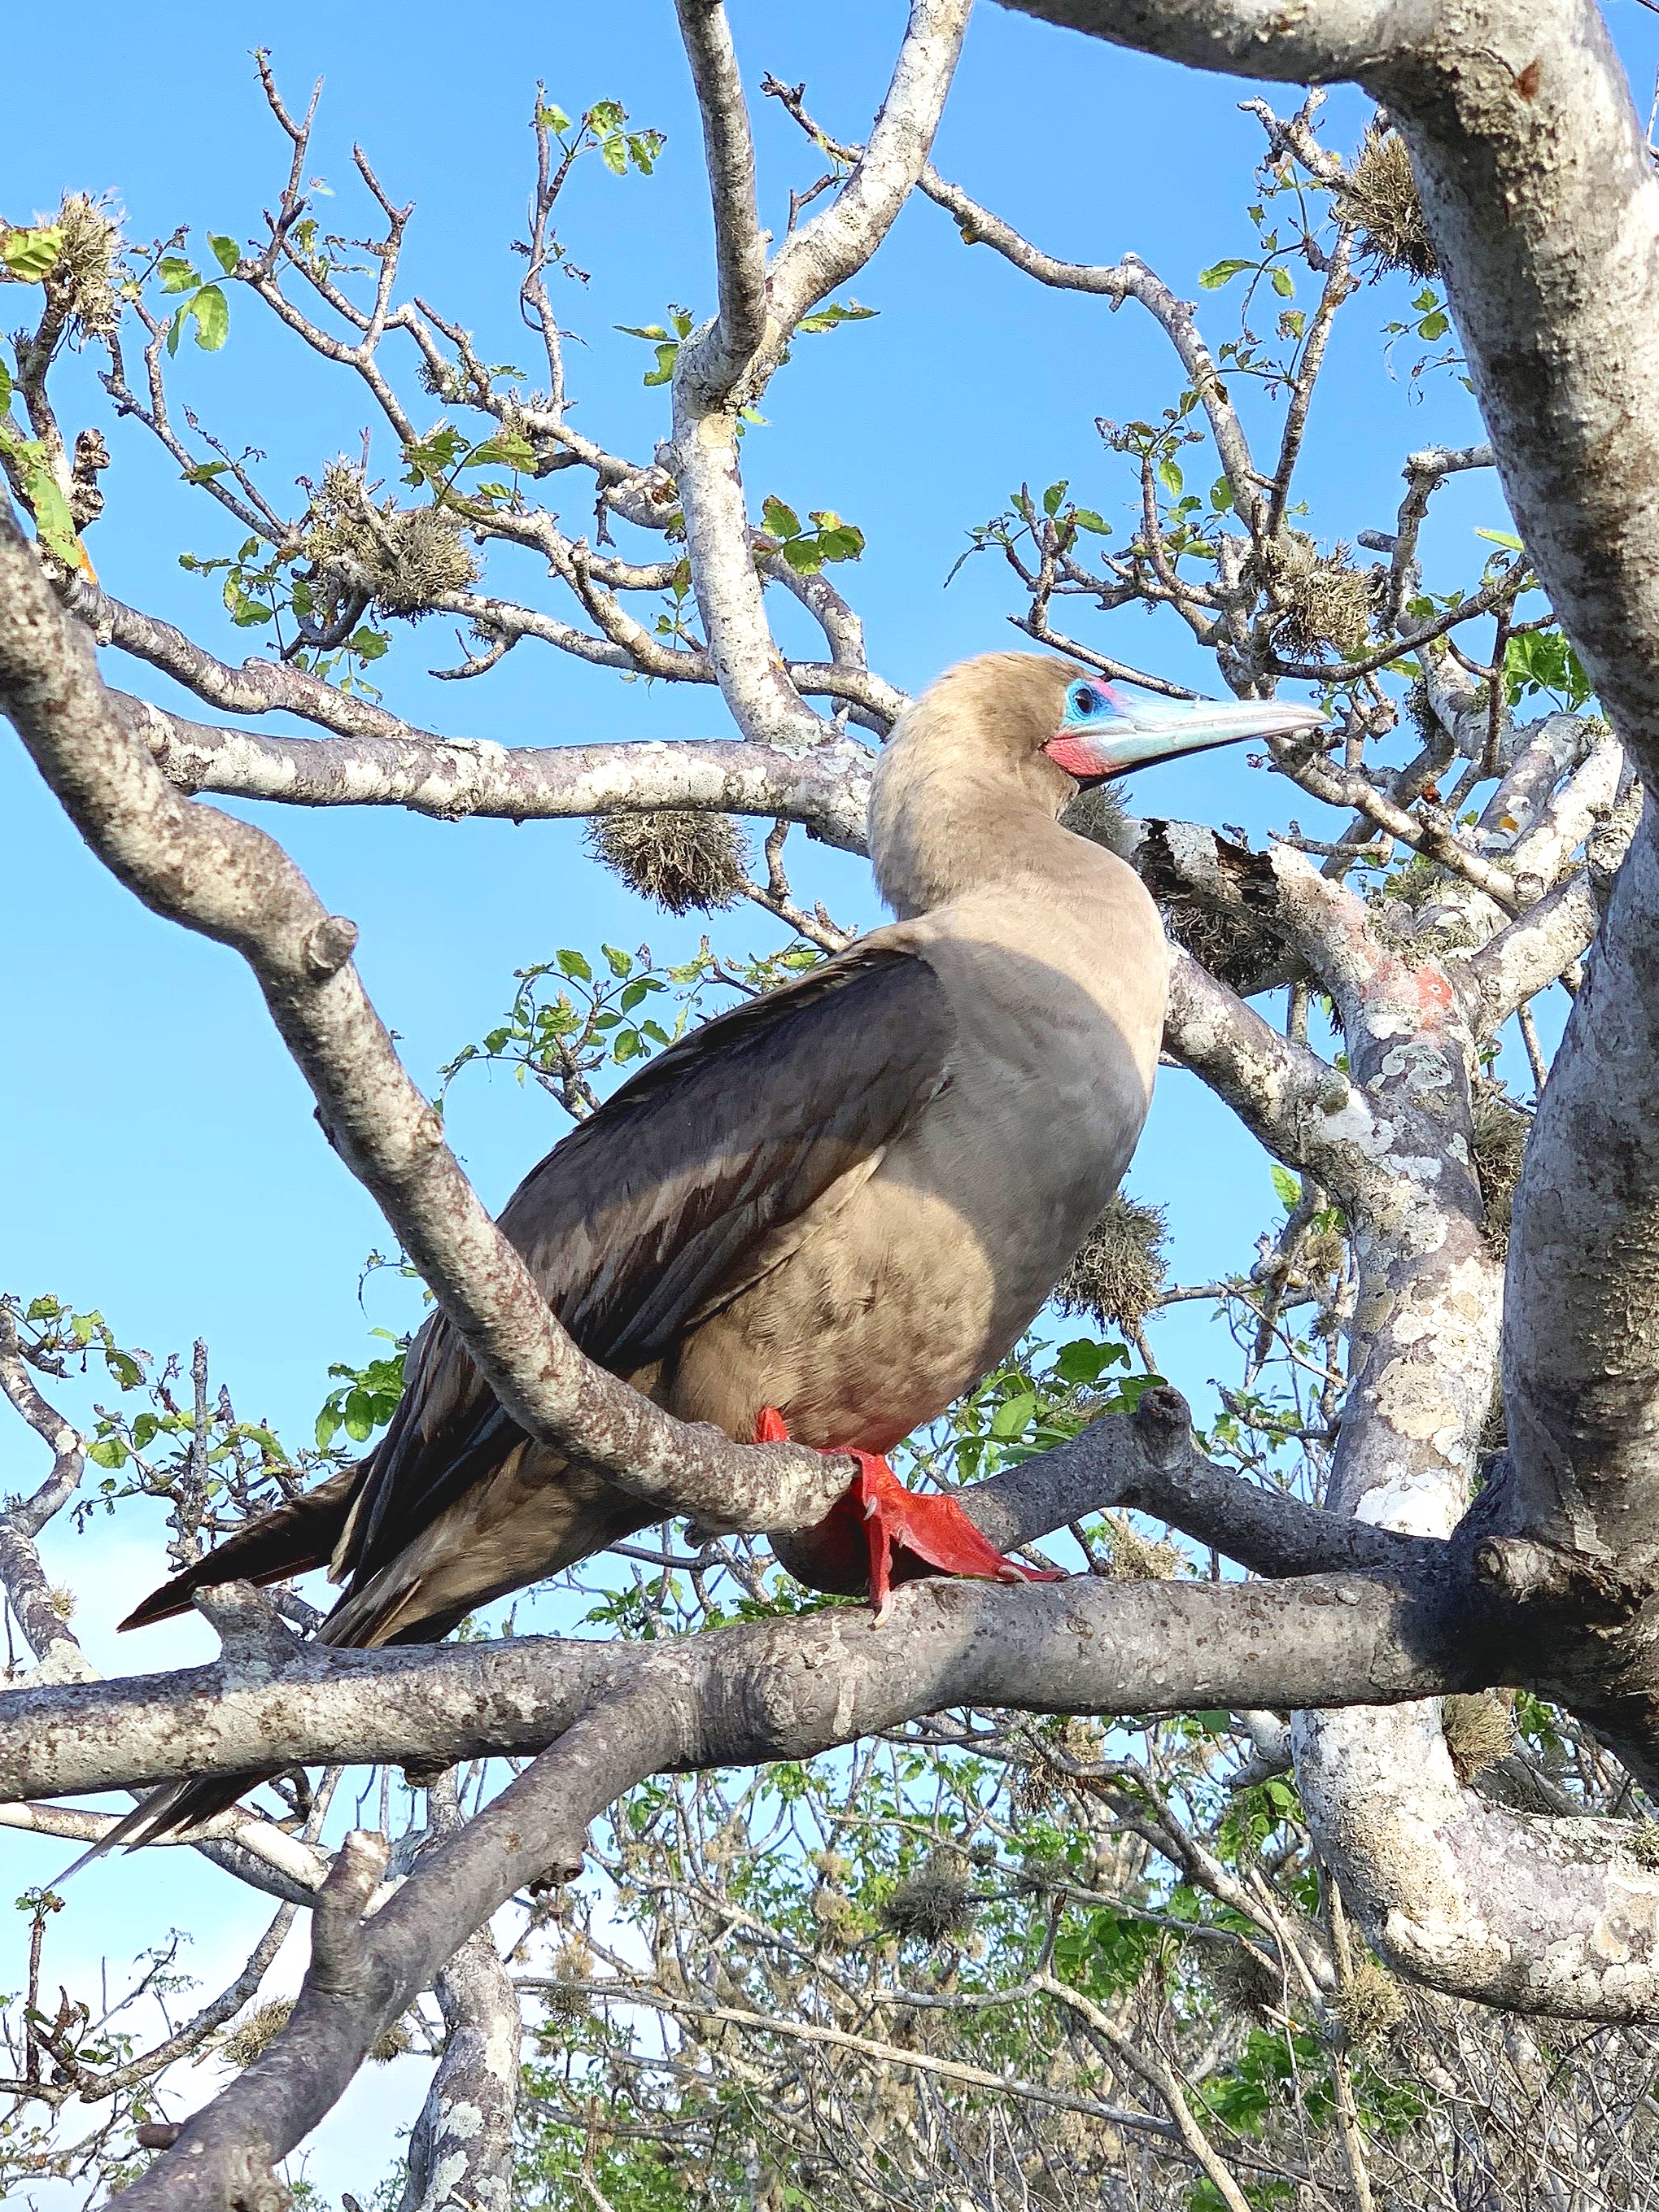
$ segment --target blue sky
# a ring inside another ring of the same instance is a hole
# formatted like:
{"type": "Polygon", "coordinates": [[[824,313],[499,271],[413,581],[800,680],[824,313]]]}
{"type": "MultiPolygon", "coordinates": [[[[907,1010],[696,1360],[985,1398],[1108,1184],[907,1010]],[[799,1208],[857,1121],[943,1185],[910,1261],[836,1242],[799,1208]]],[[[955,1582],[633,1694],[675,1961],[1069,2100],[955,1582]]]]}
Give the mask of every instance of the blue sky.
{"type": "MultiPolygon", "coordinates": [[[[278,190],[287,151],[263,105],[249,51],[267,43],[291,104],[326,79],[311,168],[337,190],[327,219],[356,234],[368,219],[349,160],[357,139],[394,197],[417,200],[403,283],[476,331],[486,357],[528,363],[511,252],[532,171],[527,118],[538,77],[568,111],[612,96],[668,139],[655,177],[617,179],[586,162],[564,204],[561,235],[592,283],[561,289],[580,427],[616,449],[644,455],[665,428],[665,394],[641,386],[649,350],[613,328],[712,302],[699,138],[667,0],[562,10],[544,33],[497,14],[469,36],[432,3],[122,9],[95,0],[72,11],[29,10],[7,30],[11,97],[0,153],[0,214],[15,223],[52,210],[64,188],[116,193],[139,238],[190,226],[251,238],[278,190]]],[[[330,1152],[241,963],[145,915],[87,855],[15,744],[0,744],[0,895],[7,1079],[0,1088],[0,1280],[103,1309],[120,1339],[164,1353],[204,1334],[241,1412],[304,1432],[325,1390],[328,1360],[366,1354],[369,1323],[406,1323],[413,1296],[382,1277],[357,1305],[362,1258],[386,1237],[372,1206],[330,1152]]],[[[918,201],[852,291],[879,317],[799,344],[744,448],[748,488],[857,521],[869,550],[846,584],[865,616],[873,665],[908,689],[963,655],[1012,642],[1012,579],[988,556],[941,587],[969,526],[1000,508],[1012,486],[1069,477],[1075,496],[1121,524],[1131,485],[1092,424],[1157,413],[1178,385],[1164,337],[1139,310],[1039,291],[918,201]]],[[[1133,247],[1189,296],[1200,268],[1251,245],[1243,210],[1262,136],[1237,102],[1254,91],[1087,43],[987,7],[977,17],[935,154],[939,167],[1056,253],[1102,261],[1133,247]]],[[[584,858],[576,825],[433,824],[394,811],[264,814],[330,904],[359,921],[361,968],[418,1082],[505,1006],[514,967],[602,937],[683,954],[698,933],[641,908],[584,858]]],[[[383,678],[388,703],[434,728],[514,744],[729,733],[713,693],[623,684],[526,643],[482,683],[441,685],[422,672],[459,657],[441,624],[398,633],[383,678]]],[[[1383,363],[1375,333],[1407,297],[1399,283],[1362,296],[1340,325],[1301,481],[1321,544],[1389,525],[1408,449],[1479,434],[1472,402],[1444,375],[1421,390],[1383,363]]],[[[182,349],[173,391],[233,445],[258,444],[278,492],[359,439],[368,410],[344,377],[306,358],[247,295],[233,294],[229,343],[213,357],[182,349]]],[[[238,532],[136,428],[119,428],[92,555],[111,590],[238,659],[250,647],[176,556],[232,551],[238,532]]],[[[1190,1079],[1165,1078],[1130,1187],[1170,1208],[1181,1277],[1200,1280],[1242,1262],[1270,1204],[1265,1160],[1190,1079]]],[[[903,9],[865,0],[831,9],[733,7],[745,77],[801,81],[826,128],[861,137],[884,83],[903,9]]],[[[161,1567],[159,1530],[55,1545],[53,1566],[85,1591],[81,1622],[101,1664],[162,1665],[208,1642],[199,1626],[116,1646],[100,1626],[161,1567]]],[[[497,1204],[563,1126],[549,1101],[477,1072],[454,1094],[451,1132],[487,1200],[497,1204]]],[[[1140,779],[1137,810],[1266,825],[1282,799],[1224,754],[1140,779]]],[[[1472,530],[1504,520],[1491,477],[1462,480],[1441,503],[1428,551],[1441,587],[1478,566],[1472,530]]],[[[1083,634],[1200,688],[1219,688],[1182,631],[1128,612],[1083,634]]],[[[756,100],[765,216],[781,228],[787,189],[814,174],[799,136],[774,104],[756,100]]],[[[854,923],[878,918],[863,865],[817,852],[802,858],[797,884],[854,923]]],[[[1229,1359],[1195,1310],[1158,1334],[1162,1362],[1197,1398],[1229,1359]]],[[[1645,109],[1659,21],[1619,0],[1609,11],[1645,109]]],[[[180,1911],[198,1872],[165,1855],[143,1877],[154,1908],[180,1911]]],[[[0,1429],[0,1487],[31,1487],[40,1471],[34,1440],[0,1429]]],[[[108,416],[83,365],[70,362],[58,398],[70,426],[108,416]]],[[[205,712],[147,670],[116,662],[116,681],[203,718],[205,712]]],[[[44,1877],[58,1852],[0,1839],[21,1882],[44,1877]]],[[[1365,103],[1339,92],[1328,107],[1334,142],[1352,143],[1365,103]]],[[[735,916],[719,927],[728,947],[775,943],[769,924],[735,916]]],[[[1206,329],[1231,334],[1231,295],[1206,298],[1206,329]]],[[[109,1869],[97,1893],[119,1911],[133,1879],[109,1869]]],[[[504,561],[496,574],[535,597],[534,572],[504,561]]]]}

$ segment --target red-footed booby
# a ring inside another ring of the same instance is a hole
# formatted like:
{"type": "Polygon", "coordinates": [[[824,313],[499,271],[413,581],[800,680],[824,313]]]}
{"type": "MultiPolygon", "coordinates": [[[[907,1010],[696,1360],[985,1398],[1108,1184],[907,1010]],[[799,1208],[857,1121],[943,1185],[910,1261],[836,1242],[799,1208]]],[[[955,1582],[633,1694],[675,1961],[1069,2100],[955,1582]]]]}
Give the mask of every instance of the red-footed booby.
{"type": "MultiPolygon", "coordinates": [[[[1316,709],[1274,702],[1170,702],[1120,693],[1072,662],[999,652],[947,671],[901,716],[874,774],[868,838],[878,885],[896,919],[780,990],[717,1018],[665,1051],[570,1133],[526,1176],[500,1218],[578,1346],[674,1414],[747,1441],[785,1437],[859,1459],[858,1480],[823,1524],[788,1544],[791,1565],[827,1589],[868,1590],[879,1610],[893,1583],[931,1571],[1018,1576],[950,1498],[906,1493],[886,1466],[887,1451],[977,1382],[1026,1330],[1121,1180],[1148,1111],[1164,1021],[1168,952],[1158,909],[1131,866],[1057,820],[1079,787],[1184,752],[1316,725],[1316,709]]],[[[386,1437],[362,1462],[251,1526],[144,1601],[125,1627],[181,1613],[203,1586],[238,1577],[264,1583],[326,1564],[346,1589],[318,1634],[341,1647],[438,1639],[474,1608],[574,1565],[658,1517],[603,1474],[533,1441],[501,1408],[447,1319],[433,1316],[410,1347],[407,1388],[386,1437]]],[[[142,1806],[109,1840],[137,1843],[183,1829],[252,1786],[251,1776],[173,1784],[142,1806]]]]}

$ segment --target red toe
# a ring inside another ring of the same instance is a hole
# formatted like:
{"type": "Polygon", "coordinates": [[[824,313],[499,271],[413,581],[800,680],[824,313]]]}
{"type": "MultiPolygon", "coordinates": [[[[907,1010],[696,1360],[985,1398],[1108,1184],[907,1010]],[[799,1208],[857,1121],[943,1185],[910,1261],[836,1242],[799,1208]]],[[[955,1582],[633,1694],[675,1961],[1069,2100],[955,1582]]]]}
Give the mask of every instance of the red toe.
{"type": "MultiPolygon", "coordinates": [[[[899,1481],[883,1456],[853,1448],[842,1448],[857,1464],[860,1472],[811,1535],[818,1539],[832,1577],[823,1585],[832,1589],[856,1589],[856,1553],[862,1548],[867,1559],[867,1589],[878,1625],[886,1616],[895,1587],[933,1573],[1008,1581],[1067,1579],[1061,1571],[1034,1569],[1005,1557],[982,1533],[953,1496],[908,1492],[899,1481]]],[[[787,1425],[778,1408],[764,1406],[756,1416],[755,1442],[763,1443],[791,1441],[787,1425]]]]}

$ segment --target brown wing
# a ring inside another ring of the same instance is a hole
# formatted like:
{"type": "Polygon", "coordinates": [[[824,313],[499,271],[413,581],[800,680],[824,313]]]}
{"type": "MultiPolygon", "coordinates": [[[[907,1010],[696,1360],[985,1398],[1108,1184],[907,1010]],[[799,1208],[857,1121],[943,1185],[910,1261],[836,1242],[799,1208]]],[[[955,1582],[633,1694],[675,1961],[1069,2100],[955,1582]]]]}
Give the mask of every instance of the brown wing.
{"type": "MultiPolygon", "coordinates": [[[[891,1142],[945,1080],[953,1024],[943,988],[927,963],[901,948],[876,943],[836,956],[796,983],[721,1015],[665,1051],[561,1142],[523,1182],[500,1216],[501,1228],[524,1254],[562,1323],[587,1356],[618,1374],[635,1374],[670,1352],[684,1331],[744,1286],[752,1253],[767,1232],[799,1215],[848,1170],[891,1142]]],[[[436,1316],[422,1329],[414,1379],[374,1458],[350,1540],[353,1591],[519,1442],[523,1433],[500,1408],[446,1322],[436,1316]]]]}
{"type": "MultiPolygon", "coordinates": [[[[953,1026],[941,984],[922,959],[878,941],[838,955],[793,984],[719,1017],[659,1054],[570,1134],[526,1178],[501,1215],[501,1225],[527,1259],[562,1321],[586,1355],[619,1374],[635,1374],[669,1352],[684,1330],[744,1285],[761,1239],[803,1212],[846,1170],[892,1141],[945,1080],[953,1026]]],[[[386,1435],[364,1461],[237,1537],[145,1601],[124,1626],[136,1626],[184,1610],[196,1588],[235,1577],[269,1581],[322,1563],[343,1535],[352,1596],[447,1506],[499,1466],[525,1435],[496,1403],[448,1322],[434,1315],[410,1346],[407,1386],[386,1435]]]]}

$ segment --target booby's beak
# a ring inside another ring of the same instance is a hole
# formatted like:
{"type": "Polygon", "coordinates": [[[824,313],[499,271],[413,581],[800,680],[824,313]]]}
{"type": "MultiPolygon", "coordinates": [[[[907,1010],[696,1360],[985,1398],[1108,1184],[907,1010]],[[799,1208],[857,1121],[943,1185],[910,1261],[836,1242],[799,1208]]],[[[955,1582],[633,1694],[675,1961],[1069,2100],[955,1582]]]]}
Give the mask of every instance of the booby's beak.
{"type": "Polygon", "coordinates": [[[1172,757],[1252,738],[1266,738],[1315,728],[1327,719],[1318,708],[1287,701],[1176,701],[1150,695],[1127,693],[1097,679],[1079,680],[1070,688],[1063,727],[1042,750],[1080,784],[1097,783],[1172,757]]]}

